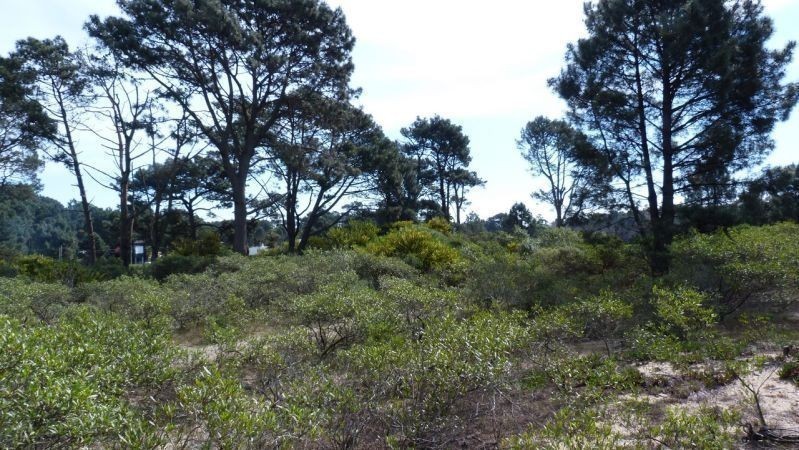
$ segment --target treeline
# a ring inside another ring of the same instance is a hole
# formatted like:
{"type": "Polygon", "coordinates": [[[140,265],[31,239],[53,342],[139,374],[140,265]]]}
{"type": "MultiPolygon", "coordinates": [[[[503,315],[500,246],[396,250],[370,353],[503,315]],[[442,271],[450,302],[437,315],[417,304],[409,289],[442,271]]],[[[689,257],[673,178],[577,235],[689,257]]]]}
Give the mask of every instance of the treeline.
{"type": "Polygon", "coordinates": [[[352,103],[359,91],[350,85],[354,39],[341,11],[316,0],[269,2],[196,2],[192,5],[166,0],[154,4],[146,1],[120,2],[122,17],[91,17],[85,27],[93,39],[90,46],[75,51],[61,38],[20,40],[12,53],[0,60],[1,105],[0,112],[0,182],[7,195],[23,192],[7,187],[20,184],[37,185],[36,174],[45,159],[65,164],[74,177],[80,200],[78,207],[82,218],[79,249],[92,264],[108,244],[118,248],[122,261],[129,264],[132,236],[146,239],[156,258],[176,235],[196,239],[202,216],[217,208],[233,209],[232,244],[236,252],[246,253],[254,223],[266,218],[279,224],[291,252],[303,251],[311,237],[323,232],[355,212],[367,208],[382,222],[415,219],[421,214],[459,220],[469,189],[483,182],[469,169],[469,141],[459,126],[442,117],[420,118],[401,132],[406,139],[401,144],[388,139],[370,116],[352,103]],[[85,181],[88,175],[119,194],[116,237],[104,236],[85,181]]]}
{"type": "MultiPolygon", "coordinates": [[[[221,207],[234,210],[230,230],[233,250],[245,254],[257,223],[276,223],[290,253],[302,252],[315,237],[355,215],[383,224],[438,216],[460,224],[469,189],[484,183],[470,168],[469,140],[459,126],[442,117],[420,118],[402,130],[402,142],[389,140],[370,116],[352,103],[359,93],[350,83],[354,39],[342,12],[318,0],[259,2],[150,0],[120,1],[121,17],[90,17],[85,26],[93,45],[74,52],[62,38],[21,40],[14,52],[0,60],[0,164],[1,184],[35,183],[39,155],[66,164],[75,177],[83,223],[80,247],[91,263],[103,252],[85,182],[87,173],[119,193],[117,243],[122,261],[129,263],[133,232],[151,245],[154,257],[167,247],[182,220],[181,236],[196,239],[202,225],[196,216],[221,207]],[[94,162],[104,155],[113,169],[101,171],[94,162]]],[[[599,2],[586,6],[587,37],[568,47],[563,71],[548,83],[568,106],[564,119],[536,118],[524,127],[517,145],[534,173],[547,181],[547,187],[533,196],[552,205],[558,226],[622,220],[625,231],[644,243],[653,275],[669,272],[671,241],[685,227],[709,229],[741,222],[764,223],[795,217],[796,167],[775,168],[747,186],[741,179],[774,147],[769,134],[778,121],[786,119],[799,98],[799,85],[783,81],[795,45],[773,50],[765,47],[774,30],[759,1],[599,2]]]]}

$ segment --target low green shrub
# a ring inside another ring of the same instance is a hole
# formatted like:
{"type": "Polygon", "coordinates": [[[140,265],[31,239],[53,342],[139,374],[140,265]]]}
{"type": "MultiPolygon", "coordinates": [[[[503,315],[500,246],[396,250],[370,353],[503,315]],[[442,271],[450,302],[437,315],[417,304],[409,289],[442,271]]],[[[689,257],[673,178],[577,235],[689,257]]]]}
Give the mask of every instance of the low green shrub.
{"type": "Polygon", "coordinates": [[[427,221],[425,224],[426,227],[444,234],[450,234],[452,231],[452,225],[446,218],[440,217],[434,217],[427,221]]]}
{"type": "Polygon", "coordinates": [[[100,310],[123,315],[134,321],[142,322],[149,326],[159,328],[169,328],[172,324],[170,301],[172,293],[156,282],[146,279],[124,276],[116,279],[100,282],[88,283],[78,288],[77,293],[78,297],[88,304],[95,306],[100,310]]]}
{"type": "Polygon", "coordinates": [[[315,293],[296,297],[284,306],[287,320],[307,328],[318,348],[320,357],[324,358],[332,352],[346,347],[365,338],[368,325],[381,320],[373,316],[382,314],[378,296],[371,290],[351,283],[344,280],[337,283],[326,286],[315,293]]]}
{"type": "Polygon", "coordinates": [[[740,412],[704,407],[692,412],[676,408],[668,409],[664,420],[660,424],[650,427],[649,435],[654,442],[667,448],[687,448],[703,450],[711,450],[733,448],[739,439],[733,430],[740,422],[740,412]]]}
{"type": "Polygon", "coordinates": [[[799,233],[799,225],[791,222],[759,227],[745,225],[708,235],[695,234],[674,243],[673,258],[681,262],[675,265],[674,278],[686,280],[703,291],[714,293],[717,310],[723,317],[737,310],[748,301],[765,293],[772,302],[788,302],[796,300],[795,293],[799,287],[799,240],[795,238],[799,233]]]}
{"type": "Polygon", "coordinates": [[[462,258],[458,252],[441,240],[436,238],[432,232],[427,229],[417,226],[409,225],[396,228],[368,245],[366,248],[368,252],[378,255],[401,258],[413,266],[426,271],[446,271],[455,269],[463,263],[462,258]]]}
{"type": "Polygon", "coordinates": [[[245,392],[239,381],[213,368],[203,367],[193,382],[177,389],[177,402],[179,411],[187,416],[190,425],[185,428],[186,435],[183,441],[213,448],[277,448],[281,442],[277,414],[256,398],[245,392]],[[193,432],[195,426],[199,426],[205,433],[201,438],[193,432]]]}
{"type": "Polygon", "coordinates": [[[704,359],[726,359],[735,357],[741,350],[740,345],[730,338],[721,335],[716,327],[717,316],[712,307],[706,306],[709,302],[707,295],[693,289],[682,286],[670,289],[654,286],[651,303],[654,310],[654,320],[631,331],[627,336],[630,356],[640,360],[662,360],[685,363],[694,362],[704,359]]]}
{"type": "Polygon", "coordinates": [[[569,399],[569,402],[584,405],[589,405],[606,399],[608,395],[631,391],[637,388],[643,381],[641,374],[635,368],[621,364],[614,358],[604,358],[596,354],[586,355],[574,355],[564,352],[544,359],[538,369],[557,389],[561,395],[569,399]]]}
{"type": "Polygon", "coordinates": [[[200,273],[206,270],[215,261],[215,257],[211,256],[185,255],[177,254],[171,254],[160,257],[147,267],[147,274],[159,281],[164,281],[170,276],[176,274],[191,274],[200,273]]]}
{"type": "Polygon", "coordinates": [[[795,383],[799,384],[799,362],[795,361],[790,361],[784,363],[780,369],[779,376],[781,379],[793,381],[795,383]]]}
{"type": "Polygon", "coordinates": [[[502,448],[512,449],[573,450],[591,449],[596,450],[613,450],[625,448],[622,435],[613,430],[612,423],[600,413],[592,410],[563,408],[556,413],[543,427],[537,428],[532,427],[525,433],[509,438],[502,442],[502,448]]]}
{"type": "Polygon", "coordinates": [[[38,321],[49,323],[56,319],[72,301],[72,295],[70,289],[62,284],[30,282],[20,278],[0,278],[0,313],[19,320],[28,321],[38,321]]]}
{"type": "Polygon", "coordinates": [[[471,391],[500,386],[512,366],[511,354],[523,346],[527,336],[522,316],[518,314],[482,312],[466,318],[449,313],[430,318],[421,334],[415,337],[396,336],[391,340],[356,346],[342,353],[339,359],[348,369],[348,374],[369,390],[363,394],[368,398],[380,400],[378,413],[388,425],[389,440],[401,446],[411,446],[419,443],[418,439],[440,429],[446,423],[447,415],[455,402],[471,391]]]}
{"type": "Polygon", "coordinates": [[[60,261],[47,257],[39,255],[29,255],[25,256],[20,256],[14,259],[13,264],[16,269],[17,275],[25,278],[31,281],[46,283],[62,283],[69,286],[75,286],[82,283],[96,279],[93,273],[87,267],[76,261],[60,261]]]}
{"type": "Polygon", "coordinates": [[[187,331],[196,327],[201,328],[215,318],[229,322],[236,326],[242,325],[241,318],[245,315],[246,305],[244,301],[234,293],[233,287],[226,284],[221,280],[206,272],[194,275],[183,274],[171,276],[161,288],[169,294],[169,312],[177,329],[181,331],[187,331]]]}
{"type": "Polygon", "coordinates": [[[352,220],[341,226],[330,229],[326,234],[315,241],[314,247],[322,249],[347,249],[357,247],[362,247],[366,245],[377,238],[380,230],[375,223],[368,221],[352,220]]]}
{"type": "Polygon", "coordinates": [[[0,401],[0,447],[81,447],[115,440],[120,432],[143,419],[128,398],[128,393],[137,390],[146,398],[166,386],[174,376],[172,361],[176,355],[166,335],[113,315],[86,308],[73,308],[64,313],[55,326],[24,326],[19,321],[0,316],[0,401]]]}
{"type": "Polygon", "coordinates": [[[229,254],[230,250],[223,245],[220,237],[217,233],[210,231],[204,231],[196,240],[188,239],[177,239],[173,244],[173,252],[178,255],[185,256],[191,256],[210,257],[223,256],[229,254]]]}

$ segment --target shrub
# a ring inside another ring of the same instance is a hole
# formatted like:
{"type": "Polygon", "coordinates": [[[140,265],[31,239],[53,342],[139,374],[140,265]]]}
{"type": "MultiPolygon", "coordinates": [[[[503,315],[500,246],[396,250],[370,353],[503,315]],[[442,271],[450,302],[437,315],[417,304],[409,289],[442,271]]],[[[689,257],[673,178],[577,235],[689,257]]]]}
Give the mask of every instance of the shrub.
{"type": "Polygon", "coordinates": [[[504,252],[496,255],[484,256],[478,258],[469,264],[466,279],[466,290],[473,299],[486,305],[499,304],[521,309],[529,309],[540,302],[539,296],[542,286],[542,278],[534,276],[535,270],[535,263],[529,258],[521,257],[517,255],[504,252]]]}
{"type": "Polygon", "coordinates": [[[657,316],[670,333],[683,340],[689,338],[693,334],[700,333],[711,327],[716,321],[716,315],[711,308],[705,306],[708,301],[707,296],[695,290],[684,287],[679,287],[670,290],[654,286],[653,291],[653,302],[657,316]]]}
{"type": "Polygon", "coordinates": [[[339,248],[344,248],[344,249],[364,246],[376,239],[380,230],[377,225],[369,221],[351,220],[345,226],[335,227],[328,231],[322,239],[320,239],[317,245],[320,248],[332,249],[339,248]]]}
{"type": "Polygon", "coordinates": [[[433,217],[424,224],[429,228],[444,234],[450,234],[452,231],[452,224],[446,219],[442,217],[433,217]]]}
{"type": "Polygon", "coordinates": [[[96,306],[100,310],[123,315],[134,321],[139,321],[153,327],[167,327],[171,325],[170,310],[170,292],[154,281],[145,279],[124,276],[117,279],[101,282],[88,283],[79,288],[79,296],[83,298],[86,303],[96,306]]]}
{"type": "Polygon", "coordinates": [[[779,376],[781,379],[793,381],[795,383],[799,384],[799,362],[795,361],[790,361],[783,364],[779,372],[779,376]]]}
{"type": "Polygon", "coordinates": [[[583,404],[592,404],[605,399],[608,395],[634,389],[643,381],[640,373],[634,368],[621,365],[615,358],[603,358],[595,354],[574,356],[567,353],[560,353],[544,360],[542,365],[539,369],[554,386],[573,403],[579,400],[583,404]]]}
{"type": "Polygon", "coordinates": [[[277,415],[264,404],[244,391],[239,381],[215,369],[203,367],[198,376],[191,384],[178,388],[177,399],[180,411],[187,415],[192,426],[187,428],[185,442],[193,442],[215,448],[236,448],[247,447],[251,448],[276,447],[279,442],[275,432],[277,428],[277,415]],[[193,430],[193,426],[200,426],[207,435],[199,440],[193,430]]]}
{"type": "Polygon", "coordinates": [[[676,362],[689,362],[704,358],[724,359],[734,357],[739,350],[738,346],[729,338],[720,335],[714,327],[717,317],[714,311],[706,305],[708,298],[705,294],[686,287],[667,289],[655,286],[652,292],[652,304],[654,308],[655,320],[632,331],[628,336],[630,344],[630,352],[633,357],[644,360],[650,359],[665,360],[676,362]]]}
{"type": "Polygon", "coordinates": [[[650,428],[649,435],[655,438],[662,445],[668,448],[687,448],[705,450],[711,450],[734,447],[737,440],[730,428],[739,424],[740,414],[734,411],[704,407],[694,412],[690,412],[676,408],[668,408],[665,420],[660,424],[650,428]]]}
{"type": "Polygon", "coordinates": [[[676,265],[674,277],[687,280],[702,290],[716,294],[717,308],[722,317],[734,312],[752,298],[765,293],[773,293],[772,299],[792,300],[796,297],[789,295],[799,287],[799,242],[796,238],[799,233],[799,224],[783,223],[764,227],[741,226],[709,235],[695,234],[676,242],[673,247],[674,258],[680,260],[680,264],[676,265]]]}
{"type": "Polygon", "coordinates": [[[324,357],[333,351],[346,347],[364,338],[369,324],[381,320],[373,316],[381,314],[380,303],[378,298],[374,291],[344,281],[323,287],[319,292],[296,297],[285,306],[287,317],[292,321],[307,328],[317,346],[320,357],[324,357]]]}
{"type": "Polygon", "coordinates": [[[533,428],[523,434],[504,440],[502,447],[512,449],[571,450],[585,449],[602,450],[612,450],[623,448],[623,436],[613,430],[612,425],[600,413],[590,410],[578,410],[565,408],[558,411],[552,419],[539,429],[533,428]]]}
{"type": "Polygon", "coordinates": [[[185,331],[206,324],[207,318],[223,317],[229,312],[235,314],[240,314],[238,308],[228,312],[226,299],[237,298],[230,286],[225,285],[218,279],[207,273],[192,275],[183,274],[170,277],[162,287],[170,296],[169,301],[170,313],[178,330],[185,331]]]}
{"type": "Polygon", "coordinates": [[[431,232],[416,226],[404,226],[395,229],[366,247],[368,252],[378,255],[396,257],[400,257],[411,265],[426,271],[442,271],[451,270],[461,263],[462,259],[458,252],[434,236],[431,232]]]}
{"type": "Polygon", "coordinates": [[[61,283],[72,286],[95,279],[92,273],[86,267],[75,261],[60,261],[47,257],[39,255],[18,256],[14,261],[14,265],[18,276],[24,277],[30,281],[48,283],[61,283]]]}
{"type": "Polygon", "coordinates": [[[167,336],[107,314],[84,308],[77,308],[65,313],[56,326],[24,326],[16,321],[0,315],[0,384],[3,388],[0,396],[0,447],[82,447],[116,438],[119,432],[140,421],[133,405],[126,400],[128,391],[139,390],[147,398],[175,375],[170,365],[175,356],[167,336]]]}
{"type": "Polygon", "coordinates": [[[243,263],[239,271],[220,274],[217,283],[243,299],[249,307],[267,306],[275,302],[282,304],[296,296],[314,293],[326,286],[342,280],[357,280],[357,276],[352,269],[352,262],[349,252],[332,252],[328,253],[308,252],[301,256],[254,257],[243,263]]]}
{"type": "Polygon", "coordinates": [[[362,280],[366,281],[375,288],[379,288],[379,280],[383,277],[389,277],[405,279],[416,279],[419,275],[418,270],[412,267],[400,259],[375,255],[362,251],[357,252],[352,252],[341,256],[351,258],[351,267],[358,275],[362,280]]]}
{"type": "Polygon", "coordinates": [[[147,273],[158,281],[163,281],[168,277],[175,274],[193,274],[205,271],[216,259],[210,256],[185,255],[177,254],[172,254],[160,257],[150,265],[148,267],[147,273]]]}
{"type": "Polygon", "coordinates": [[[467,318],[458,318],[456,314],[449,313],[430,318],[421,334],[415,338],[395,336],[392,340],[357,346],[343,353],[340,358],[352,375],[370,390],[363,394],[372,399],[381,399],[385,402],[379,413],[390,424],[389,439],[403,446],[415,445],[419,438],[440,429],[454,403],[468,392],[501,384],[503,378],[511,369],[511,353],[523,345],[526,335],[520,315],[514,314],[482,312],[467,318]]]}
{"type": "Polygon", "coordinates": [[[202,232],[198,239],[194,240],[190,239],[178,239],[173,244],[173,249],[174,253],[184,256],[202,256],[209,257],[222,256],[229,253],[229,250],[222,244],[220,236],[216,232],[206,231],[202,232]]]}
{"type": "Polygon", "coordinates": [[[113,279],[130,274],[130,270],[124,266],[119,258],[99,258],[89,269],[92,275],[91,277],[92,281],[100,281],[113,279]]]}
{"type": "Polygon", "coordinates": [[[7,278],[0,278],[0,314],[4,314],[17,319],[26,321],[30,320],[50,323],[59,316],[72,300],[71,290],[62,284],[28,282],[20,278],[11,279],[7,278]]]}

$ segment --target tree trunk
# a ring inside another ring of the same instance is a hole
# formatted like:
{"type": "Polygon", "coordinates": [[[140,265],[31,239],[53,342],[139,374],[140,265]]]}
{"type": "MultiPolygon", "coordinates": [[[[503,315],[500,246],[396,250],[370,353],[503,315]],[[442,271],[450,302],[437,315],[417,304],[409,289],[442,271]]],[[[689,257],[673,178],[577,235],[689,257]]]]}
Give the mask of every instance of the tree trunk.
{"type": "Polygon", "coordinates": [[[161,244],[161,222],[160,220],[161,216],[160,212],[161,196],[160,194],[156,194],[154,202],[153,214],[151,221],[150,237],[152,250],[151,260],[153,261],[157,260],[161,244]]]}
{"type": "Polygon", "coordinates": [[[87,251],[89,264],[95,264],[97,256],[96,240],[90,206],[87,196],[82,176],[77,160],[75,160],[75,168],[74,172],[76,177],[81,200],[82,209],[84,221],[84,226],[88,241],[88,247],[87,251]]]}
{"type": "Polygon", "coordinates": [[[555,206],[556,212],[556,227],[559,228],[563,227],[562,207],[562,203],[560,203],[556,202],[555,206]]]}
{"type": "Polygon", "coordinates": [[[441,201],[441,212],[446,220],[450,220],[449,209],[447,203],[443,174],[441,173],[439,183],[439,193],[441,201]]]}
{"type": "Polygon", "coordinates": [[[667,244],[665,239],[662,219],[658,205],[658,197],[653,175],[648,138],[645,103],[640,68],[638,50],[635,48],[635,75],[638,122],[641,144],[641,149],[643,160],[643,167],[646,179],[648,203],[652,237],[651,247],[649,253],[650,268],[653,275],[658,276],[668,272],[668,257],[667,244]]]}
{"type": "Polygon", "coordinates": [[[246,188],[246,176],[238,176],[231,179],[231,183],[233,191],[234,205],[234,251],[246,256],[248,251],[247,242],[247,219],[246,188]]]}
{"type": "Polygon", "coordinates": [[[125,267],[129,266],[131,262],[131,256],[132,236],[130,215],[127,198],[128,196],[128,181],[124,178],[120,184],[121,189],[120,196],[120,255],[122,262],[125,267]]]}
{"type": "Polygon", "coordinates": [[[197,241],[197,226],[194,211],[193,203],[188,203],[186,207],[187,209],[190,231],[191,239],[197,241]]]}
{"type": "Polygon", "coordinates": [[[673,99],[668,66],[667,62],[663,62],[662,82],[663,86],[662,123],[662,143],[663,175],[661,215],[658,222],[654,224],[654,250],[652,266],[654,275],[662,275],[668,273],[670,266],[670,254],[669,249],[673,239],[673,230],[675,215],[674,199],[673,160],[673,144],[672,140],[673,114],[672,107],[673,99]]]}
{"type": "Polygon", "coordinates": [[[60,109],[62,121],[65,128],[65,135],[71,161],[72,171],[76,178],[78,188],[80,197],[84,221],[84,231],[86,232],[88,241],[88,247],[87,251],[89,264],[95,264],[97,255],[96,240],[90,206],[88,200],[76,149],[72,135],[70,125],[67,119],[67,114],[63,99],[58,94],[58,105],[60,109]]]}

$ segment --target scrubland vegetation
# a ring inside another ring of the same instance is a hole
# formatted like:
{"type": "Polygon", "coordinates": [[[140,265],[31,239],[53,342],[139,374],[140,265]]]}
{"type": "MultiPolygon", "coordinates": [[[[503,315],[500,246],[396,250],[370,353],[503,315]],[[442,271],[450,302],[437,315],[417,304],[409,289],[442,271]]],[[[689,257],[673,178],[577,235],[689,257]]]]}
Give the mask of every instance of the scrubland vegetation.
{"type": "Polygon", "coordinates": [[[667,277],[652,278],[639,246],[610,237],[554,228],[528,233],[470,233],[453,231],[439,220],[425,225],[399,223],[384,230],[358,221],[320,237],[305,255],[219,256],[202,273],[175,273],[158,281],[150,274],[133,272],[114,278],[84,272],[68,285],[53,277],[60,263],[44,258],[19,257],[7,265],[14,278],[0,278],[0,447],[235,448],[310,447],[314,448],[437,447],[569,448],[733,448],[758,437],[759,429],[795,428],[796,409],[781,410],[752,379],[764,375],[794,397],[781,399],[794,405],[799,396],[796,353],[788,346],[799,343],[796,312],[799,304],[799,225],[787,223],[759,227],[743,226],[709,235],[688,234],[674,244],[675,271],[667,277]],[[700,400],[724,388],[741,392],[729,403],[700,400]]]}
{"type": "MultiPolygon", "coordinates": [[[[465,126],[442,116],[417,117],[390,137],[359,101],[360,87],[352,85],[354,37],[343,11],[322,0],[117,0],[117,16],[87,18],[88,45],[24,36],[0,62],[0,448],[264,449],[295,448],[723,449],[752,446],[799,447],[799,168],[761,166],[776,145],[770,134],[799,101],[799,83],[788,80],[795,43],[774,44],[774,26],[759,0],[601,0],[585,3],[583,36],[565,48],[564,67],[547,82],[564,106],[562,118],[535,117],[522,128],[517,147],[539,185],[533,197],[552,212],[552,224],[520,203],[485,220],[469,209],[469,194],[489,182],[477,174],[465,126]],[[41,195],[43,160],[66,167],[78,198],[65,205],[41,195]],[[115,206],[93,204],[97,188],[113,191],[115,206]]],[[[429,44],[445,58],[468,55],[476,66],[485,47],[453,51],[458,38],[429,44]]],[[[491,158],[502,153],[497,142],[481,142],[491,158]]],[[[506,91],[467,97],[465,104],[506,91]]],[[[458,105],[439,106],[457,116],[458,105]]]]}

